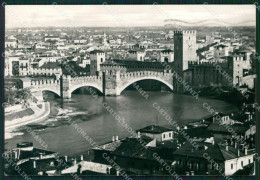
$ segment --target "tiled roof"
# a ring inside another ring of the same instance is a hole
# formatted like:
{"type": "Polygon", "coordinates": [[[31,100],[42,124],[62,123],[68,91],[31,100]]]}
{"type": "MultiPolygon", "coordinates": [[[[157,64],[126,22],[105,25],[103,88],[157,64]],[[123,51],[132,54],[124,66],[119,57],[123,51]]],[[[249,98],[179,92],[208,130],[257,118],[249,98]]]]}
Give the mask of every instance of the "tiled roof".
{"type": "Polygon", "coordinates": [[[197,145],[200,147],[196,149],[193,145],[188,142],[187,142],[183,145],[177,150],[172,154],[177,155],[186,156],[195,157],[204,158],[203,154],[206,153],[207,153],[207,155],[215,160],[220,161],[224,161],[224,158],[218,146],[219,145],[203,142],[196,142],[196,146],[197,145]]]}
{"type": "Polygon", "coordinates": [[[34,157],[39,157],[42,152],[44,155],[54,154],[56,152],[48,151],[36,148],[32,148],[34,149],[31,151],[25,151],[21,150],[20,153],[20,158],[19,158],[20,160],[29,158],[34,157]]]}
{"type": "Polygon", "coordinates": [[[103,51],[99,50],[94,50],[90,52],[90,54],[103,53],[103,51]]]}
{"type": "Polygon", "coordinates": [[[122,156],[133,158],[149,159],[154,160],[153,155],[153,153],[157,151],[157,148],[152,147],[148,147],[146,148],[142,145],[145,145],[152,141],[153,139],[149,137],[143,136],[140,138],[127,138],[124,140],[123,140],[121,145],[113,152],[112,153],[113,155],[122,156]]]}
{"type": "Polygon", "coordinates": [[[61,68],[60,63],[56,62],[49,62],[44,64],[39,68],[53,69],[57,68],[61,68]]]}
{"type": "MultiPolygon", "coordinates": [[[[219,145],[219,147],[223,156],[225,159],[226,160],[234,159],[240,157],[245,156],[245,152],[240,150],[239,149],[240,154],[239,152],[240,155],[238,157],[238,148],[236,148],[232,146],[228,145],[228,150],[226,150],[226,146],[224,145],[219,145]]],[[[254,154],[255,152],[256,151],[248,150],[248,155],[254,154]]]]}
{"type": "Polygon", "coordinates": [[[230,134],[231,133],[227,130],[230,128],[232,128],[234,132],[241,134],[244,134],[248,129],[248,128],[241,125],[230,125],[226,126],[229,128],[227,128],[223,125],[218,124],[214,123],[215,124],[212,124],[206,129],[212,132],[215,132],[226,133],[230,134]]]}
{"type": "Polygon", "coordinates": [[[99,146],[92,149],[99,150],[113,151],[122,144],[121,140],[117,140],[119,141],[115,141],[102,145],[99,146]]]}
{"type": "Polygon", "coordinates": [[[162,50],[161,52],[165,52],[170,53],[168,52],[173,52],[173,50],[169,49],[164,49],[166,50],[162,50]]]}
{"type": "Polygon", "coordinates": [[[186,133],[192,138],[209,138],[214,136],[205,128],[207,127],[198,127],[196,128],[191,128],[186,130],[186,133]]]}
{"type": "Polygon", "coordinates": [[[144,128],[138,130],[139,132],[144,133],[159,134],[165,132],[172,131],[172,129],[167,128],[160,126],[154,125],[150,125],[152,126],[148,126],[144,128]]]}

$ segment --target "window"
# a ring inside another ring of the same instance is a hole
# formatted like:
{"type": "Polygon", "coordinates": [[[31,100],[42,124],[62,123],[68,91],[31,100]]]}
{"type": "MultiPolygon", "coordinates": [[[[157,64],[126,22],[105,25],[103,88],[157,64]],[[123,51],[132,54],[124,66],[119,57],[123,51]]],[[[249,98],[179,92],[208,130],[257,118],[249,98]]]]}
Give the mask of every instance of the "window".
{"type": "Polygon", "coordinates": [[[165,138],[165,134],[163,134],[163,138],[165,138]]]}
{"type": "Polygon", "coordinates": [[[248,160],[249,164],[251,163],[250,159],[248,160]]]}
{"type": "Polygon", "coordinates": [[[233,164],[231,164],[231,169],[233,169],[233,164]]]}
{"type": "Polygon", "coordinates": [[[243,161],[241,161],[241,165],[243,168],[243,161]]]}
{"type": "Polygon", "coordinates": [[[171,137],[171,133],[169,133],[169,137],[171,137]]]}

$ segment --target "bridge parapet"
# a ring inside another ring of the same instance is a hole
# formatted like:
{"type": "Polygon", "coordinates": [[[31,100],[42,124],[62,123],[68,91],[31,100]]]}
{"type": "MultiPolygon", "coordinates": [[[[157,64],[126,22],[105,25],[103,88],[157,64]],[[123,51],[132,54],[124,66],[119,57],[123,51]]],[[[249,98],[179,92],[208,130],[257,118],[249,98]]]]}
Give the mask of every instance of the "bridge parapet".
{"type": "Polygon", "coordinates": [[[71,78],[71,83],[72,85],[77,84],[82,84],[90,82],[93,82],[98,84],[102,84],[102,76],[87,76],[83,77],[79,77],[71,78]]]}
{"type": "Polygon", "coordinates": [[[135,72],[131,72],[123,74],[120,74],[120,79],[127,78],[127,79],[137,77],[151,76],[155,76],[159,77],[159,76],[163,77],[168,76],[170,77],[174,74],[170,73],[163,72],[147,71],[137,71],[135,72]]]}
{"type": "Polygon", "coordinates": [[[56,85],[59,85],[60,83],[60,81],[58,80],[50,79],[47,79],[43,80],[32,80],[31,83],[32,86],[36,85],[39,86],[56,85]]]}

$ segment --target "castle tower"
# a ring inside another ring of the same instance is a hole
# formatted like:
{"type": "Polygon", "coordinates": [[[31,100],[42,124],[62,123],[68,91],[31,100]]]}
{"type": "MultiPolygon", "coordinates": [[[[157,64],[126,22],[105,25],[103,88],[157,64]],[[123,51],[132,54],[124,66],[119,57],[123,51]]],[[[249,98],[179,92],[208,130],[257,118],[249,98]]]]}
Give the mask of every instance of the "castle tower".
{"type": "Polygon", "coordinates": [[[239,85],[240,87],[243,76],[243,70],[244,60],[244,56],[241,54],[234,54],[233,56],[229,56],[228,59],[228,65],[230,73],[229,73],[233,79],[233,85],[239,85]]]}
{"type": "Polygon", "coordinates": [[[145,51],[141,50],[137,51],[137,61],[144,61],[145,55],[146,55],[145,51]]]}
{"type": "Polygon", "coordinates": [[[174,55],[173,51],[169,49],[166,49],[160,52],[160,62],[164,62],[169,63],[174,61],[174,55]]]}
{"type": "Polygon", "coordinates": [[[195,61],[197,60],[196,47],[196,32],[195,30],[191,30],[191,31],[186,30],[184,31],[175,31],[174,34],[174,59],[176,67],[180,72],[185,70],[188,69],[188,61],[195,61]]]}
{"type": "Polygon", "coordinates": [[[139,49],[137,50],[131,50],[130,49],[128,58],[134,60],[140,61],[144,61],[146,53],[144,50],[139,49]]]}
{"type": "Polygon", "coordinates": [[[93,50],[95,51],[91,51],[90,54],[90,75],[98,75],[98,74],[100,70],[100,64],[104,62],[105,60],[105,53],[103,51],[97,50],[93,50]]]}

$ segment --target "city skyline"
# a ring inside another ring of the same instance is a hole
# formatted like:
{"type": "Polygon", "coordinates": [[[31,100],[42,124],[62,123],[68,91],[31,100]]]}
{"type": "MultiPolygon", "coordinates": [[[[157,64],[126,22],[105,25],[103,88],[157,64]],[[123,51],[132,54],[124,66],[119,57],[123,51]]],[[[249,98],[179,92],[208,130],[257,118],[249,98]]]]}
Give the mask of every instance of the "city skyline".
{"type": "Polygon", "coordinates": [[[256,11],[253,5],[83,5],[85,6],[77,5],[55,5],[29,5],[6,5],[6,28],[25,27],[80,27],[84,26],[89,27],[132,27],[155,26],[163,26],[167,24],[165,21],[171,19],[176,25],[192,25],[197,26],[201,25],[218,26],[255,26],[256,16],[255,18],[256,11]]]}

